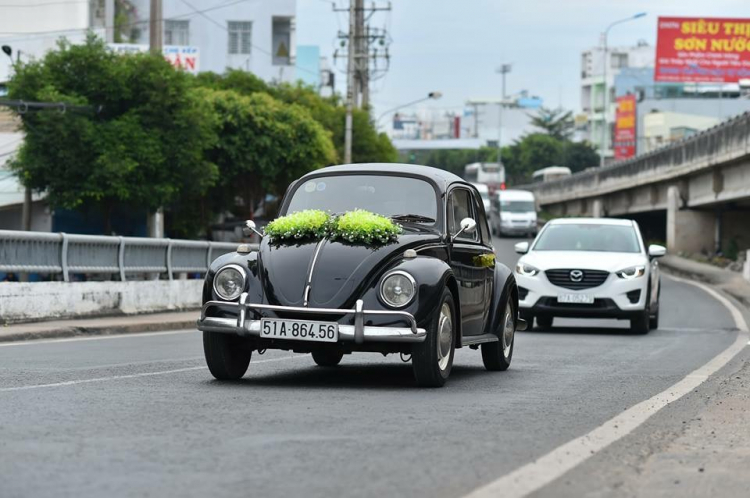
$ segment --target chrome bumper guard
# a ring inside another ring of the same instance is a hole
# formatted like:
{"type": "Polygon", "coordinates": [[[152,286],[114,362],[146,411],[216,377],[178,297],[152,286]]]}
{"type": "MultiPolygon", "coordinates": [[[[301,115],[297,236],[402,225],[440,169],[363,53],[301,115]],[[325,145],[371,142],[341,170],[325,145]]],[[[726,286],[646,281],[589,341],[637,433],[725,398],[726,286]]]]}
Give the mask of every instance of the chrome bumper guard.
{"type": "Polygon", "coordinates": [[[247,319],[247,310],[262,311],[298,312],[308,315],[354,315],[354,325],[338,325],[339,335],[339,340],[359,344],[366,342],[424,342],[426,335],[426,329],[418,328],[414,316],[404,311],[372,310],[363,310],[363,300],[356,300],[355,309],[307,308],[247,303],[247,293],[243,293],[240,297],[239,302],[209,301],[204,304],[201,311],[201,316],[197,323],[197,328],[202,331],[229,333],[252,337],[260,337],[261,320],[247,319]],[[371,326],[365,326],[365,317],[370,315],[393,316],[402,319],[408,323],[409,327],[371,326]],[[216,308],[238,312],[237,318],[207,317],[206,312],[211,308],[216,308]]]}

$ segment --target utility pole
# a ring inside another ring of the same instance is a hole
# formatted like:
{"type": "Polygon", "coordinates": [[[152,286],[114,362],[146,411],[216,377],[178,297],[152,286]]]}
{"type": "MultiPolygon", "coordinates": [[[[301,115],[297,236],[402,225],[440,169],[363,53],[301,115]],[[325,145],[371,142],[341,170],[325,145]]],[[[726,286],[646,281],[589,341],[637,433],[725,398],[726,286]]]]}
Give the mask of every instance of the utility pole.
{"type": "Polygon", "coordinates": [[[354,13],[355,17],[354,32],[354,46],[356,47],[355,62],[355,68],[356,90],[354,98],[354,107],[365,108],[368,104],[365,94],[368,92],[369,84],[366,73],[368,62],[368,42],[365,36],[365,23],[364,0],[354,0],[355,6],[354,13]]]}
{"type": "MultiPolygon", "coordinates": [[[[163,51],[163,18],[162,0],[150,0],[150,12],[149,27],[150,31],[149,35],[149,46],[150,52],[157,55],[161,55],[163,51]]],[[[148,226],[149,236],[155,238],[164,238],[164,212],[162,207],[159,207],[154,214],[149,215],[148,226]]]]}
{"type": "Polygon", "coordinates": [[[355,71],[356,55],[355,32],[356,30],[355,7],[355,0],[350,0],[349,13],[348,51],[347,74],[347,88],[345,132],[345,139],[344,162],[348,165],[352,160],[352,149],[353,113],[355,89],[355,80],[354,75],[355,71]]]}

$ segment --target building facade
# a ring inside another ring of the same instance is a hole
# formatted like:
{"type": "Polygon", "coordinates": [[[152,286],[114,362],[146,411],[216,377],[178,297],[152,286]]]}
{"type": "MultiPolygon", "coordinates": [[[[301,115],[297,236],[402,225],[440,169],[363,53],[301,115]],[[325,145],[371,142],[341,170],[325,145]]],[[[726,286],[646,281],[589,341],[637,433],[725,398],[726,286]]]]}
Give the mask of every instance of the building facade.
{"type": "Polygon", "coordinates": [[[639,42],[636,46],[628,47],[609,47],[606,51],[606,61],[604,46],[593,47],[581,54],[581,108],[582,114],[577,121],[580,125],[581,137],[588,141],[601,150],[603,144],[603,153],[605,161],[610,160],[614,154],[612,144],[614,119],[616,106],[615,101],[616,95],[615,82],[619,74],[627,68],[646,68],[653,67],[655,54],[653,47],[644,42],[639,42]]]}

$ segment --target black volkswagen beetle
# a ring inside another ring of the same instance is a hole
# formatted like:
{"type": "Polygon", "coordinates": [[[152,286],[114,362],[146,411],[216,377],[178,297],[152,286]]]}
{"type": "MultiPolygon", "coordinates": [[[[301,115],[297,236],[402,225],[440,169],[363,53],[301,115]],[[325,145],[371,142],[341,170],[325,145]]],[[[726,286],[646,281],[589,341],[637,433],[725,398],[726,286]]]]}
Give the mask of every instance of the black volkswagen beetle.
{"type": "MultiPolygon", "coordinates": [[[[488,370],[507,370],[513,353],[515,331],[526,326],[518,317],[517,287],[511,270],[496,261],[481,196],[473,186],[447,171],[423,166],[392,164],[358,164],[323,168],[310,173],[290,185],[280,207],[280,216],[314,208],[335,214],[361,208],[390,218],[402,226],[396,241],[377,245],[359,245],[340,240],[297,240],[280,244],[263,237],[257,251],[245,246],[212,262],[203,289],[203,308],[197,328],[203,332],[204,354],[212,375],[218,379],[239,379],[246,373],[253,351],[280,349],[309,354],[319,366],[336,366],[345,354],[361,351],[410,355],[416,380],[420,386],[443,386],[451,371],[456,347],[481,348],[483,363],[488,370]]],[[[255,230],[254,223],[248,222],[248,229],[255,230]]]]}

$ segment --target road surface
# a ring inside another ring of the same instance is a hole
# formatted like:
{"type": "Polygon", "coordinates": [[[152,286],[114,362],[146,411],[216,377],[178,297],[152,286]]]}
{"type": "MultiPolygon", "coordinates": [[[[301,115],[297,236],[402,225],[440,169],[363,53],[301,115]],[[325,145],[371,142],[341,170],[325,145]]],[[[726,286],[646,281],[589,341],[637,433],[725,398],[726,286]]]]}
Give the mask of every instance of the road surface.
{"type": "MultiPolygon", "coordinates": [[[[228,384],[214,381],[204,365],[200,335],[194,331],[0,345],[0,495],[4,497],[244,496],[273,497],[393,496],[460,497],[544,455],[563,444],[588,433],[616,415],[676,383],[736,341],[735,323],[724,306],[697,287],[664,277],[660,329],[645,336],[629,335],[626,322],[558,320],[554,329],[518,333],[512,369],[497,373],[485,372],[478,351],[458,349],[451,378],[445,389],[416,389],[410,367],[395,356],[360,354],[345,357],[340,368],[317,368],[310,357],[274,351],[254,356],[245,379],[228,384]]],[[[497,239],[499,260],[511,266],[517,260],[511,246],[522,239],[497,239]]],[[[553,485],[540,491],[550,496],[557,494],[553,485]]]]}

